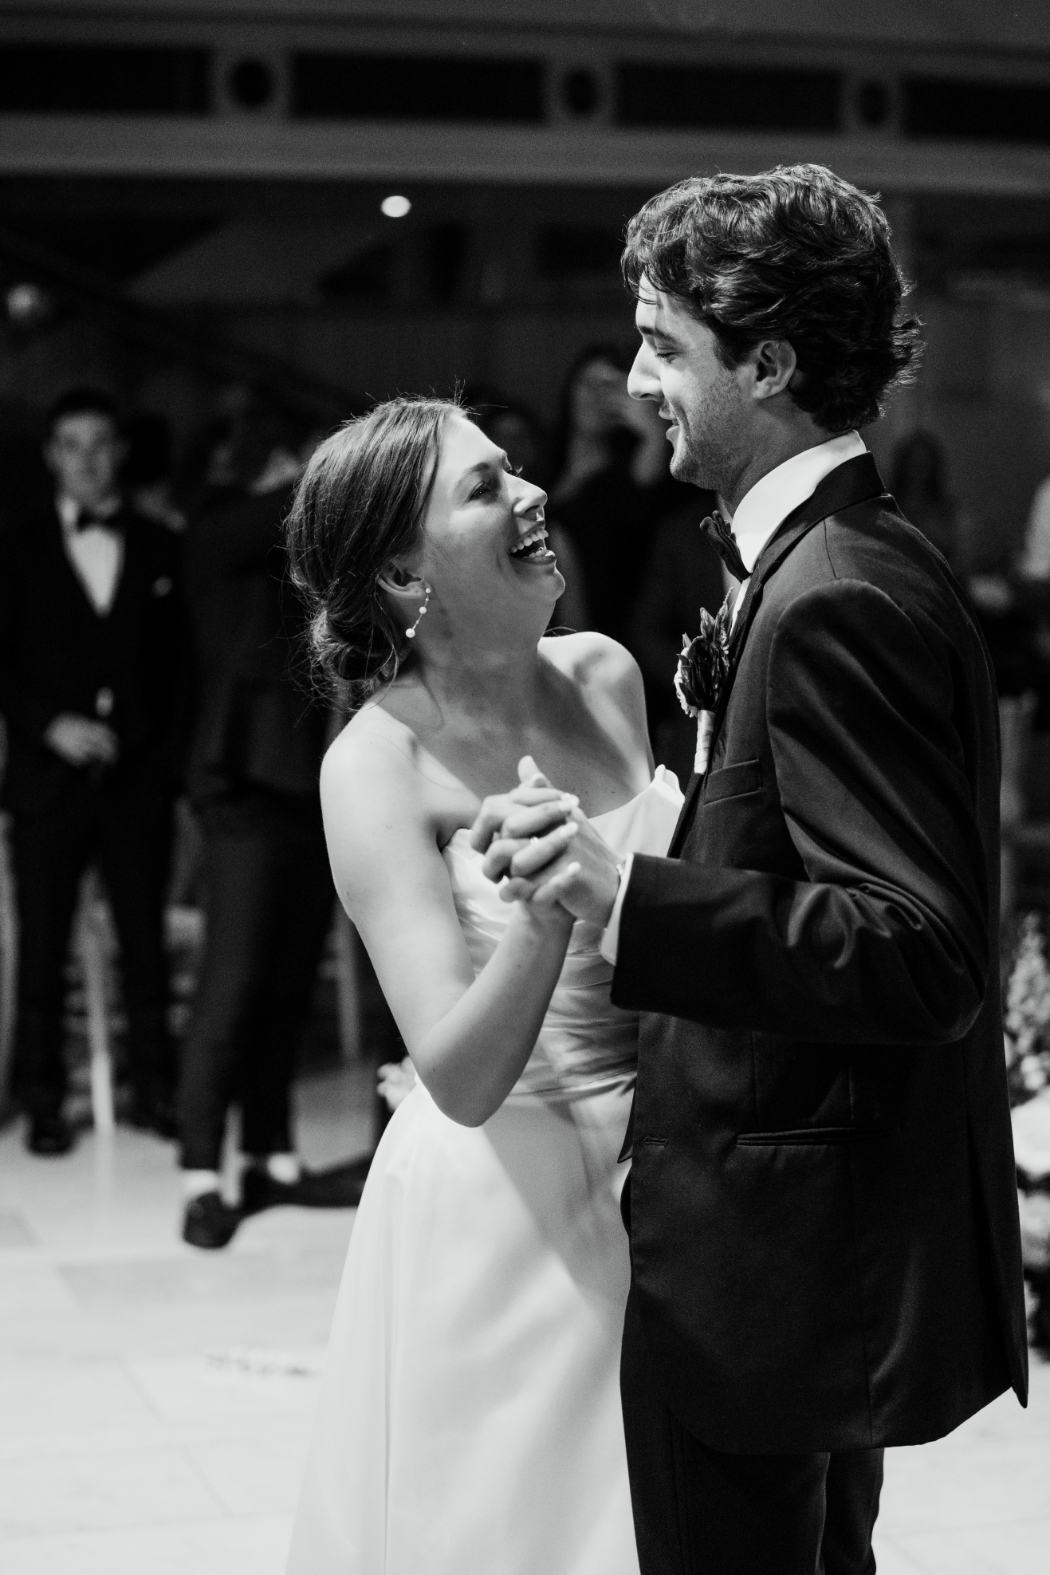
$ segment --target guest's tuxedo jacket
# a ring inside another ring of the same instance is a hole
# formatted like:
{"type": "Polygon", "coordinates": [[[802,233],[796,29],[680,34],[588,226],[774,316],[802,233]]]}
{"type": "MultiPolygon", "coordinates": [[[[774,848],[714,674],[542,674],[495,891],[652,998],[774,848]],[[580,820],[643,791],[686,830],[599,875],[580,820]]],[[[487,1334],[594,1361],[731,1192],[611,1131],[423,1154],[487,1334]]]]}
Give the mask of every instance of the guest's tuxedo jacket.
{"type": "Polygon", "coordinates": [[[123,566],[113,606],[105,617],[97,614],[67,556],[58,515],[53,507],[5,530],[0,538],[0,712],[7,721],[8,753],[2,792],[2,804],[15,815],[60,813],[65,802],[89,783],[170,795],[176,787],[187,726],[191,686],[179,540],[168,530],[125,506],[117,517],[124,530],[123,566]],[[64,712],[103,720],[115,730],[121,747],[118,765],[100,772],[67,764],[42,741],[50,722],[64,712]]]}
{"type": "Polygon", "coordinates": [[[191,524],[187,542],[187,583],[200,677],[201,703],[191,752],[190,792],[198,803],[252,787],[316,800],[327,722],[326,708],[311,696],[306,676],[305,614],[288,576],[280,528],[293,494],[289,488],[232,504],[191,524]]]}
{"type": "Polygon", "coordinates": [[[986,651],[970,610],[943,559],[898,512],[869,455],[844,462],[782,526],[760,554],[734,633],[733,664],[718,705],[709,771],[691,783],[669,859],[636,856],[622,912],[613,1001],[643,1011],[630,1190],[633,1279],[654,1369],[672,1409],[705,1444],[737,1453],[837,1450],[918,1443],[944,1434],[1009,1386],[1026,1396],[1027,1360],[1016,1197],[1004,1063],[998,964],[999,772],[996,688],[986,651]]]}

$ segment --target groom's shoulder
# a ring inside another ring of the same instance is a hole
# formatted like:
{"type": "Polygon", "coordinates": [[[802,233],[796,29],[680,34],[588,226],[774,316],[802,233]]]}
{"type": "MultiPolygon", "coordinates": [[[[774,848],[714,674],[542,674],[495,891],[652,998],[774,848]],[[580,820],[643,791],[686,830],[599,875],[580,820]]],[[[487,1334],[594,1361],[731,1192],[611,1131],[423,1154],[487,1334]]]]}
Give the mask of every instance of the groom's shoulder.
{"type": "Polygon", "coordinates": [[[863,587],[884,594],[929,641],[984,645],[968,599],[943,556],[917,527],[904,517],[889,494],[883,494],[827,515],[806,534],[783,567],[787,570],[770,600],[784,604],[823,585],[837,599],[851,586],[859,593],[863,587]]]}
{"type": "Polygon", "coordinates": [[[866,581],[914,609],[954,608],[967,612],[966,598],[947,561],[922,531],[906,519],[888,494],[830,516],[824,522],[822,546],[833,578],[866,581]]]}

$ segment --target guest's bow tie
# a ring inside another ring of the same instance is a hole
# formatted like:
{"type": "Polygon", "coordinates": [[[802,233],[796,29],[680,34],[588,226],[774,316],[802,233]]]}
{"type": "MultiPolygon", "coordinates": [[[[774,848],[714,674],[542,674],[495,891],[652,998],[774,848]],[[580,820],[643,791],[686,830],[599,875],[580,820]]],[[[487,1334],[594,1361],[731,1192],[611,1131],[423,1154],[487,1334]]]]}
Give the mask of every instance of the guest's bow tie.
{"type": "Polygon", "coordinates": [[[741,556],[731,529],[719,511],[715,510],[701,522],[701,529],[731,575],[737,580],[742,582],[749,577],[749,572],[741,556]]]}
{"type": "Polygon", "coordinates": [[[78,532],[94,527],[116,531],[120,529],[119,512],[103,516],[87,509],[78,510],[75,522],[74,529],[78,532]]]}

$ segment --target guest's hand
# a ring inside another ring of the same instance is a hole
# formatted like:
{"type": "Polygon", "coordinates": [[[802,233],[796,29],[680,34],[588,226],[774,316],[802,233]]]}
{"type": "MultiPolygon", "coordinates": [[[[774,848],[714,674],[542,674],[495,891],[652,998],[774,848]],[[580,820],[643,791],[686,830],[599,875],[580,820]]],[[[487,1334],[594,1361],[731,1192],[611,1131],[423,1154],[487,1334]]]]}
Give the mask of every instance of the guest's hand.
{"type": "MultiPolygon", "coordinates": [[[[575,917],[604,927],[611,914],[619,886],[619,863],[616,856],[574,804],[571,808],[548,802],[533,808],[515,803],[495,835],[490,832],[483,871],[493,882],[507,877],[500,893],[502,900],[527,902],[540,910],[558,904],[575,917]],[[560,808],[558,822],[550,826],[560,808]]],[[[528,756],[518,766],[522,779],[534,792],[539,782],[547,783],[528,756]]],[[[513,802],[522,789],[508,796],[513,802]]]]}
{"type": "Polygon", "coordinates": [[[94,764],[114,764],[118,757],[119,745],[116,733],[105,724],[94,719],[70,713],[64,713],[54,717],[44,734],[44,744],[69,764],[79,767],[94,764]]]}

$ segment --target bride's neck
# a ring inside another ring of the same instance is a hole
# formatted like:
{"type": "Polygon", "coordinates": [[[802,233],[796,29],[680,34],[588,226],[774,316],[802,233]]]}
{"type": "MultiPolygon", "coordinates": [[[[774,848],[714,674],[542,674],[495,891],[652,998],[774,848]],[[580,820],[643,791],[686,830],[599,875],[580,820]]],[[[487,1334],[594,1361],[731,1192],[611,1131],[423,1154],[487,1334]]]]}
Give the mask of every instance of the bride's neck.
{"type": "Polygon", "coordinates": [[[420,651],[422,683],[441,716],[449,718],[457,713],[467,716],[481,730],[509,730],[518,734],[536,719],[540,706],[543,672],[537,641],[499,648],[460,640],[446,644],[442,641],[420,651]]]}

